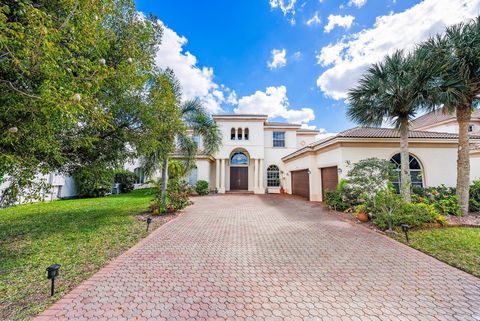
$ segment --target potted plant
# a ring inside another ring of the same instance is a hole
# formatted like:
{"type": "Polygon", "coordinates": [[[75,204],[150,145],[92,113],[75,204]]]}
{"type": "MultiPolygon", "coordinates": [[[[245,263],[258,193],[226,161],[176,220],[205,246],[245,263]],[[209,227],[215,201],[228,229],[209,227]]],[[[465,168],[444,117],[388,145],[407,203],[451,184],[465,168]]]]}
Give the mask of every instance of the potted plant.
{"type": "Polygon", "coordinates": [[[355,206],[355,211],[356,217],[359,221],[363,222],[367,222],[369,219],[369,217],[367,213],[367,207],[365,204],[362,204],[355,206]]]}

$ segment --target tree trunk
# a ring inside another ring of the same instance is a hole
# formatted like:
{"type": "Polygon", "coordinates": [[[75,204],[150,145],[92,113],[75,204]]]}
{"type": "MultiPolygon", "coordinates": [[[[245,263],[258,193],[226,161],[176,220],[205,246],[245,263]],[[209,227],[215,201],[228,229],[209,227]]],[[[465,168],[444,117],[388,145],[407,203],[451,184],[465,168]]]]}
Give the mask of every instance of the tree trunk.
{"type": "Polygon", "coordinates": [[[402,197],[405,202],[411,202],[411,178],[410,174],[409,153],[408,140],[409,128],[408,119],[402,119],[400,126],[400,144],[401,166],[401,186],[400,188],[402,197]]]}
{"type": "Polygon", "coordinates": [[[164,162],[163,160],[162,171],[162,176],[161,195],[160,194],[161,198],[162,211],[165,211],[166,209],[166,193],[168,178],[168,158],[165,158],[164,162]]]}
{"type": "Polygon", "coordinates": [[[459,127],[459,139],[457,161],[457,184],[456,188],[458,197],[462,212],[464,215],[468,214],[469,208],[469,199],[470,177],[470,162],[469,155],[470,151],[468,127],[471,119],[471,108],[469,104],[456,109],[456,114],[459,127]]]}

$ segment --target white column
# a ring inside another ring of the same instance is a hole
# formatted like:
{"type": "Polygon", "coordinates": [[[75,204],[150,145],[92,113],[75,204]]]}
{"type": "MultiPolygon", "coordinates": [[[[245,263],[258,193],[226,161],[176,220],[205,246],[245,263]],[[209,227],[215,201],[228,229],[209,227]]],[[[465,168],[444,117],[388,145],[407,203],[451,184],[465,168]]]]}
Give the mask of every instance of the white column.
{"type": "Polygon", "coordinates": [[[216,170],[215,187],[217,190],[217,192],[220,188],[220,167],[221,167],[220,163],[220,159],[216,159],[216,170]]]}
{"type": "Polygon", "coordinates": [[[260,190],[264,190],[264,179],[263,175],[264,171],[264,161],[265,160],[261,159],[259,161],[259,188],[260,190]]]}
{"type": "Polygon", "coordinates": [[[220,168],[221,168],[220,182],[220,186],[219,193],[225,193],[225,171],[226,161],[225,159],[221,159],[221,164],[220,168]]]}
{"type": "Polygon", "coordinates": [[[258,189],[258,159],[254,159],[254,191],[256,192],[258,189]]]}

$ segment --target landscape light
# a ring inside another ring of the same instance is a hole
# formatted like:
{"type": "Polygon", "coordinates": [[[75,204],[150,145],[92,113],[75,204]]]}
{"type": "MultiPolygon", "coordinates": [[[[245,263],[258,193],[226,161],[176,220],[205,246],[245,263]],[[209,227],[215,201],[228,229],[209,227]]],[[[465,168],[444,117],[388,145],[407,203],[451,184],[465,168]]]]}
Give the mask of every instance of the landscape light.
{"type": "Polygon", "coordinates": [[[46,268],[47,274],[47,278],[50,279],[51,279],[51,296],[55,295],[54,294],[54,286],[55,279],[59,274],[59,270],[61,266],[60,264],[54,264],[46,268]]]}
{"type": "Polygon", "coordinates": [[[146,231],[148,232],[149,230],[149,225],[151,224],[152,220],[152,219],[153,218],[149,217],[146,219],[147,227],[146,231]]]}
{"type": "Polygon", "coordinates": [[[409,238],[408,234],[409,230],[409,225],[407,224],[402,224],[401,227],[402,227],[402,231],[405,233],[406,241],[409,242],[409,238]]]}

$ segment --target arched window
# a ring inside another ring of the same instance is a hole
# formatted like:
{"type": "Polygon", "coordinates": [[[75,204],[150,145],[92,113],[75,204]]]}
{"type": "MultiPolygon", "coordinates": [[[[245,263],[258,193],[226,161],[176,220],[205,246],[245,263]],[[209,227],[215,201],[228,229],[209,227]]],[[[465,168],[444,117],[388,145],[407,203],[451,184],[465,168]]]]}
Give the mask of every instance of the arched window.
{"type": "Polygon", "coordinates": [[[238,140],[242,140],[242,128],[238,128],[237,133],[237,138],[238,140]]]}
{"type": "Polygon", "coordinates": [[[138,167],[134,169],[134,173],[136,177],[135,184],[144,184],[145,182],[145,176],[143,168],[139,167],[138,167]]]}
{"type": "Polygon", "coordinates": [[[231,128],[231,140],[235,140],[236,137],[236,133],[235,128],[231,128]]]}
{"type": "Polygon", "coordinates": [[[279,187],[280,185],[280,174],[278,166],[274,165],[270,165],[267,169],[267,187],[279,187]]]}
{"type": "MultiPolygon", "coordinates": [[[[411,179],[412,187],[423,187],[423,178],[422,169],[420,163],[417,158],[410,154],[409,157],[409,163],[411,179]]],[[[401,176],[401,157],[399,153],[393,156],[390,161],[395,165],[396,170],[397,174],[395,180],[392,182],[398,192],[400,190],[401,176]]]]}
{"type": "Polygon", "coordinates": [[[232,155],[230,164],[232,165],[230,166],[248,166],[248,157],[242,152],[237,152],[232,155]]]}
{"type": "Polygon", "coordinates": [[[247,128],[245,128],[244,133],[244,138],[245,140],[249,140],[249,129],[247,128]]]}

